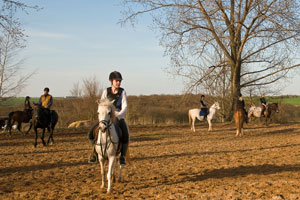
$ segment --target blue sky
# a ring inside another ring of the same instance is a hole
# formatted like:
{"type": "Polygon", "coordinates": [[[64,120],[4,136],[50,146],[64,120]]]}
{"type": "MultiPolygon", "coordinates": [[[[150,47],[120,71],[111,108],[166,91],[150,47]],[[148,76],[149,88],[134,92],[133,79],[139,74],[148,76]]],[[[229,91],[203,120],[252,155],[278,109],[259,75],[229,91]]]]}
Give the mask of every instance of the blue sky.
{"type": "Polygon", "coordinates": [[[25,58],[24,67],[28,72],[36,70],[38,71],[30,80],[28,85],[19,96],[39,96],[45,86],[50,87],[50,93],[56,96],[65,96],[70,95],[69,91],[75,83],[85,78],[96,76],[102,87],[106,87],[110,85],[108,78],[110,72],[116,70],[121,72],[123,76],[122,88],[123,86],[129,95],[170,94],[178,94],[182,92],[182,84],[181,80],[173,78],[163,70],[169,65],[169,59],[163,56],[164,49],[160,46],[158,36],[154,32],[150,30],[151,20],[148,18],[141,18],[141,21],[134,27],[129,26],[122,27],[118,22],[121,18],[121,12],[123,8],[117,0],[110,1],[88,0],[90,1],[76,0],[66,0],[62,1],[54,0],[39,0],[35,1],[25,1],[32,5],[38,5],[44,9],[37,11],[30,11],[28,15],[22,14],[22,22],[28,36],[27,47],[20,55],[25,58]]]}
{"type": "MultiPolygon", "coordinates": [[[[138,24],[133,28],[129,25],[122,27],[117,23],[122,17],[120,12],[124,9],[120,4],[120,0],[90,0],[86,1],[80,0],[29,0],[25,2],[32,5],[37,5],[43,8],[41,11],[29,11],[28,15],[24,14],[20,14],[25,29],[28,36],[27,44],[27,48],[22,52],[21,57],[25,58],[24,66],[25,72],[29,72],[37,70],[36,74],[30,79],[27,86],[19,96],[39,96],[45,86],[50,87],[50,93],[55,96],[67,96],[74,83],[79,82],[84,78],[96,76],[102,87],[106,87],[110,85],[108,78],[110,72],[116,70],[121,72],[124,79],[122,85],[127,91],[128,95],[171,94],[178,94],[182,93],[183,85],[180,78],[175,79],[163,71],[169,64],[169,58],[163,56],[164,49],[159,44],[159,33],[152,31],[149,27],[151,24],[151,19],[146,16],[139,18],[138,24]]],[[[283,92],[283,94],[300,94],[298,90],[299,80],[298,75],[283,92]]]]}

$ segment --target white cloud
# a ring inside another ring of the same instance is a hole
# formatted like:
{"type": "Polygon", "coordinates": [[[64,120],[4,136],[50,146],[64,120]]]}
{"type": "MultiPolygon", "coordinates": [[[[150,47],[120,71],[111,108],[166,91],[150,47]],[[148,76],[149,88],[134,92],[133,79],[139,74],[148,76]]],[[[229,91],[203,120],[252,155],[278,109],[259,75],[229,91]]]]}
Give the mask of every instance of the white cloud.
{"type": "Polygon", "coordinates": [[[71,35],[60,33],[47,32],[34,30],[30,29],[32,30],[27,30],[26,33],[28,36],[33,37],[38,37],[52,39],[70,39],[74,37],[71,35]]]}

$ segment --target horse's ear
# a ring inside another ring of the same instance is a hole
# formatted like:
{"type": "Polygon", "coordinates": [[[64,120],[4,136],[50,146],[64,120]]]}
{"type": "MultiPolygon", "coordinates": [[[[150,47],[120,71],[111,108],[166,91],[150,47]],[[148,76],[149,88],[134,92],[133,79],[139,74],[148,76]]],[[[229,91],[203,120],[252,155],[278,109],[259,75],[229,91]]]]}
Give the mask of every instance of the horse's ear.
{"type": "Polygon", "coordinates": [[[112,104],[116,101],[114,100],[110,101],[111,103],[112,104]]]}
{"type": "Polygon", "coordinates": [[[98,104],[100,104],[101,99],[97,99],[96,102],[98,104]]]}

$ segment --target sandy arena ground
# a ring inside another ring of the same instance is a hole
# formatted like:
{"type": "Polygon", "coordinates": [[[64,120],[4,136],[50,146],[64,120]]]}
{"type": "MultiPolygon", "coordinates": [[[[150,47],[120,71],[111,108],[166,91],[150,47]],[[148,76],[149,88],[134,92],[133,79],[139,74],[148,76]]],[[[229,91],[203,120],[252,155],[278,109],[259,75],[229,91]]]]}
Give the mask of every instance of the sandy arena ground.
{"type": "Polygon", "coordinates": [[[106,189],[100,189],[101,179],[99,164],[88,164],[87,159],[90,149],[86,137],[86,130],[57,130],[54,136],[55,144],[43,148],[39,139],[37,149],[33,149],[34,136],[32,131],[26,138],[17,133],[11,137],[0,135],[0,199],[154,199],[300,199],[300,124],[272,124],[268,127],[252,124],[246,126],[245,135],[241,137],[236,137],[233,124],[215,124],[213,132],[207,133],[207,124],[203,123],[196,127],[196,133],[191,133],[188,126],[140,127],[131,127],[131,140],[130,149],[132,160],[132,165],[127,165],[124,170],[124,182],[113,184],[113,191],[111,195],[106,195],[106,189]]]}

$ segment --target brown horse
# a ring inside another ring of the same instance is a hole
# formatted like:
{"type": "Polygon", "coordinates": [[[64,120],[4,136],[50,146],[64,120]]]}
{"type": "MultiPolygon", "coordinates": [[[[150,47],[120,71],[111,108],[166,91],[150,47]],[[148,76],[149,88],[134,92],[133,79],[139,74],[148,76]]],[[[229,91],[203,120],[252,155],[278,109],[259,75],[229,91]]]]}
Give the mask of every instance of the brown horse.
{"type": "MultiPolygon", "coordinates": [[[[271,115],[273,112],[274,111],[278,113],[279,112],[278,103],[271,103],[273,104],[268,104],[266,110],[264,112],[265,123],[267,126],[268,119],[271,119],[271,115]]],[[[261,107],[257,107],[254,105],[252,105],[249,109],[248,113],[248,117],[250,120],[250,118],[252,119],[254,117],[259,118],[263,117],[261,116],[261,112],[262,108],[261,107]]]]}
{"type": "Polygon", "coordinates": [[[264,114],[265,114],[265,121],[266,125],[268,125],[267,122],[269,118],[271,121],[271,118],[270,118],[273,111],[275,111],[277,114],[279,111],[278,103],[273,103],[268,105],[267,104],[267,108],[264,114]]]}
{"type": "Polygon", "coordinates": [[[34,104],[35,106],[33,112],[33,117],[32,122],[35,133],[35,140],[34,147],[37,147],[38,128],[42,129],[42,134],[41,139],[44,146],[46,146],[46,144],[44,140],[45,130],[47,129],[50,134],[49,135],[47,143],[48,144],[49,144],[51,140],[54,145],[54,142],[53,135],[54,129],[58,121],[58,115],[56,111],[52,110],[51,111],[44,108],[39,104],[34,104]]]}
{"type": "Polygon", "coordinates": [[[245,120],[245,115],[243,110],[239,109],[235,111],[234,114],[234,118],[237,131],[236,132],[236,136],[241,136],[243,133],[243,125],[246,119],[245,120]]]}
{"type": "Polygon", "coordinates": [[[23,111],[14,111],[10,113],[9,114],[8,119],[6,127],[6,130],[9,131],[9,135],[11,136],[11,132],[12,126],[16,121],[18,123],[17,128],[22,134],[27,135],[30,130],[32,126],[31,120],[32,118],[32,109],[27,109],[23,111]],[[27,130],[25,134],[21,131],[21,124],[24,123],[29,123],[30,121],[30,126],[28,130],[27,130]]]}

